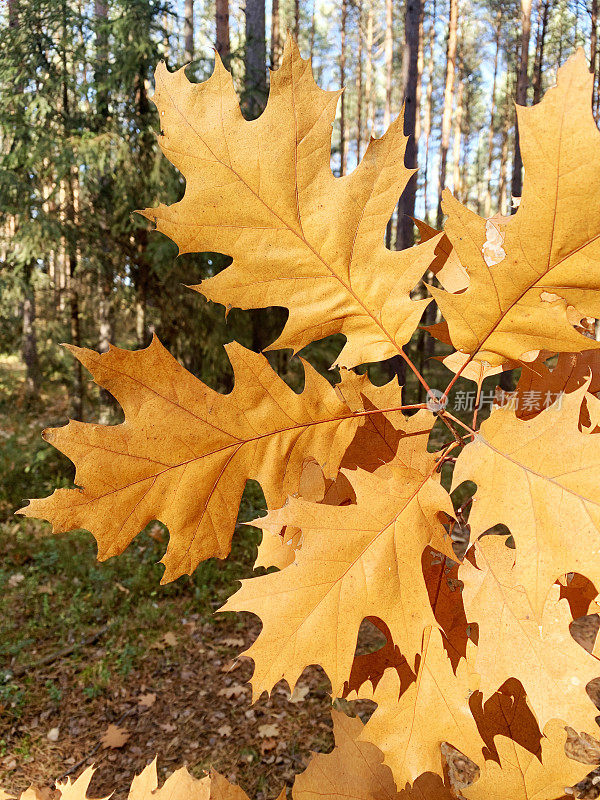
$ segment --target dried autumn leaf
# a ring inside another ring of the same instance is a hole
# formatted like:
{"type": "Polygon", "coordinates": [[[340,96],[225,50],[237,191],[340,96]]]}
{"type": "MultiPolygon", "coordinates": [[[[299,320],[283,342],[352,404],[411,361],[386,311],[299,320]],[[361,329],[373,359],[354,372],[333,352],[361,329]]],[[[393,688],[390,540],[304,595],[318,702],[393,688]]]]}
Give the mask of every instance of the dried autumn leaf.
{"type": "Polygon", "coordinates": [[[302,59],[295,43],[288,37],[280,68],[272,73],[268,104],[259,119],[250,122],[243,119],[230,75],[216,55],[214,74],[203,84],[190,84],[183,69],[170,74],[163,64],[156,69],[154,101],[160,111],[162,135],[158,138],[164,153],[186,178],[186,192],[181,202],[141,212],[178,245],[180,252],[218,251],[233,257],[232,265],[195,288],[211,301],[245,309],[283,306],[290,309],[288,322],[273,348],[292,347],[296,352],[309,343],[334,333],[343,333],[348,341],[336,363],[347,367],[396,355],[412,335],[429,300],[411,301],[409,294],[433,260],[437,239],[402,252],[390,251],[384,245],[384,231],[395,206],[413,171],[404,167],[405,140],[401,115],[381,139],[372,139],[360,165],[351,175],[335,179],[330,166],[331,134],[339,92],[325,92],[315,85],[309,62],[302,59]]]}
{"type": "Polygon", "coordinates": [[[469,707],[471,688],[470,677],[465,660],[461,661],[455,673],[443,647],[440,631],[428,629],[423,636],[423,646],[415,682],[401,695],[398,675],[392,670],[387,670],[374,692],[367,691],[367,685],[362,687],[358,696],[376,701],[377,708],[359,738],[373,743],[384,752],[384,761],[391,769],[397,786],[402,787],[407,783],[413,783],[422,772],[442,774],[442,758],[440,748],[443,742],[447,742],[477,763],[481,758],[481,749],[484,745],[469,707]]]}
{"type": "Polygon", "coordinates": [[[464,583],[463,596],[468,622],[479,624],[478,646],[470,651],[473,668],[480,677],[480,689],[486,700],[510,677],[518,679],[524,688],[541,730],[553,717],[566,719],[580,730],[595,731],[596,710],[584,687],[600,673],[599,663],[578,645],[569,633],[571,617],[567,601],[559,599],[560,587],[554,584],[549,595],[539,624],[524,589],[519,584],[518,572],[514,569],[515,551],[507,547],[503,536],[486,536],[475,544],[477,568],[466,559],[459,569],[459,576],[464,583]]]}
{"type": "Polygon", "coordinates": [[[110,724],[105,732],[101,737],[101,741],[103,749],[117,749],[123,747],[130,738],[131,734],[123,728],[113,724],[110,724]]]}
{"type": "Polygon", "coordinates": [[[334,477],[344,454],[364,416],[354,414],[324,378],[305,363],[305,389],[298,395],[275,374],[264,357],[235,343],[225,346],[236,376],[233,392],[224,396],[206,386],[178,364],[155,338],[148,348],[135,352],[114,348],[102,355],[90,350],[70,348],[100,384],[114,395],[126,412],[123,425],[105,426],[71,421],[66,427],[46,430],[45,438],[77,464],[75,482],[82,489],[60,489],[47,499],[33,500],[21,513],[50,520],[56,532],[80,528],[91,530],[98,543],[98,557],[102,560],[122,552],[151,519],[160,519],[170,530],[170,539],[163,561],[165,568],[163,583],[192,572],[200,561],[213,556],[224,558],[229,552],[240,500],[247,478],[259,480],[270,508],[283,504],[286,495],[296,492],[303,463],[309,455],[321,464],[327,477],[334,477]]]}
{"type": "Polygon", "coordinates": [[[291,498],[286,506],[252,523],[261,528],[276,531],[289,524],[302,530],[303,541],[293,564],[278,572],[242,581],[242,588],[230,598],[221,611],[249,611],[262,618],[263,630],[245,654],[254,660],[253,697],[271,689],[280,679],[285,679],[292,689],[306,665],[321,664],[331,681],[334,696],[338,695],[350,674],[359,627],[364,617],[377,616],[389,627],[393,641],[408,658],[420,651],[423,628],[435,624],[421,570],[421,555],[427,545],[451,555],[452,550],[437,514],[453,514],[449,496],[434,474],[435,456],[424,451],[416,454],[413,438],[402,438],[395,461],[373,472],[343,470],[356,492],[356,505],[333,507],[291,498]]]}
{"type": "MultiPolygon", "coordinates": [[[[562,393],[572,393],[589,381],[588,392],[595,393],[600,391],[600,352],[596,350],[586,350],[579,353],[559,353],[556,365],[551,371],[545,363],[548,354],[542,354],[539,360],[531,364],[529,368],[522,371],[514,396],[515,413],[522,419],[531,419],[550,405],[562,393]]],[[[589,426],[589,415],[585,413],[582,405],[581,422],[589,426]]]]}
{"type": "Polygon", "coordinates": [[[453,479],[454,488],[466,480],[474,481],[478,486],[469,519],[473,539],[500,522],[505,524],[513,534],[516,544],[516,581],[525,587],[535,615],[540,620],[548,592],[557,579],[570,572],[578,572],[600,586],[600,486],[598,479],[600,464],[600,437],[579,431],[579,413],[585,391],[584,385],[529,421],[519,420],[510,407],[495,409],[481,427],[474,440],[465,447],[457,459],[453,479]]]}
{"type": "Polygon", "coordinates": [[[486,761],[479,780],[462,790],[467,800],[550,800],[563,796],[565,787],[572,785],[584,777],[589,768],[566,757],[564,747],[567,736],[562,722],[554,720],[546,726],[542,740],[542,751],[541,760],[515,742],[503,736],[497,736],[495,744],[500,756],[501,765],[492,760],[486,761]]]}
{"type": "Polygon", "coordinates": [[[528,108],[517,107],[521,150],[525,171],[523,195],[518,210],[509,222],[497,220],[494,227],[502,234],[504,258],[486,264],[485,247],[488,240],[487,220],[469,211],[446,191],[443,207],[448,216],[445,230],[471,280],[465,292],[454,294],[435,288],[431,290],[449,327],[451,340],[455,348],[496,366],[507,360],[518,360],[528,351],[545,349],[551,352],[576,352],[600,347],[574,330],[567,309],[573,305],[583,316],[600,317],[600,273],[597,267],[600,260],[600,171],[596,168],[600,157],[600,135],[591,110],[592,78],[583,50],[579,50],[559,71],[557,86],[548,91],[541,103],[528,108]]]}
{"type": "Polygon", "coordinates": [[[390,769],[383,764],[383,755],[373,744],[358,740],[364,726],[360,719],[349,717],[340,711],[332,710],[333,730],[335,746],[330,754],[313,753],[306,770],[296,777],[292,791],[293,800],[338,800],[395,800],[399,798],[390,769]]]}

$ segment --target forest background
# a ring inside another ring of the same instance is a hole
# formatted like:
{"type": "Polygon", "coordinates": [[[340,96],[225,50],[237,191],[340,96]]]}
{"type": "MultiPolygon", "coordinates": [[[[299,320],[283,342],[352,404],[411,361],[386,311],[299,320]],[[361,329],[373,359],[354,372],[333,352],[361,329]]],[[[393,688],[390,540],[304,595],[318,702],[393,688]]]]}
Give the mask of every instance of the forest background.
{"type": "MultiPolygon", "coordinates": [[[[160,569],[155,564],[164,549],[167,533],[155,523],[117,563],[97,566],[91,536],[71,534],[50,539],[46,526],[12,517],[26,498],[44,495],[72,481],[72,464],[41,440],[41,427],[64,424],[68,418],[115,423],[122,417],[110,395],[98,391],[59,342],[107,350],[110,343],[127,348],[145,347],[154,333],[184,366],[218,391],[230,391],[233,378],[222,344],[234,339],[257,351],[271,343],[284,325],[287,310],[226,311],[185,288],[223,269],[230,261],[219,253],[178,256],[174,244],[132,211],[182,197],[184,181],[158,150],[159,117],[151,101],[154,68],[162,58],[171,70],[186,64],[190,80],[205,80],[212,72],[215,48],[231,72],[247,119],[260,115],[268,93],[269,68],[277,69],[287,30],[295,36],[323,89],[345,88],[332,134],[332,170],[342,176],[356,167],[371,136],[381,136],[406,101],[407,165],[419,167],[386,230],[387,245],[401,250],[420,236],[410,216],[441,229],[440,195],[446,186],[479,215],[511,214],[523,180],[513,101],[534,105],[555,81],[557,67],[581,45],[598,73],[598,1],[592,0],[267,0],[57,0],[0,0],[0,518],[2,634],[0,638],[0,784],[17,790],[92,762],[106,763],[97,776],[111,790],[156,752],[166,753],[161,769],[186,761],[200,770],[211,763],[238,778],[258,796],[279,791],[270,774],[287,779],[301,769],[307,749],[327,747],[326,681],[313,670],[305,684],[321,711],[291,706],[277,696],[248,716],[242,666],[227,659],[257,627],[207,616],[234,587],[235,578],[250,573],[256,538],[251,530],[238,536],[231,564],[209,563],[169,587],[158,587],[160,569]],[[100,738],[110,723],[119,723],[136,740],[105,748],[100,738]],[[161,713],[144,714],[155,702],[186,719],[187,734],[161,713]],[[241,700],[233,719],[217,710],[233,697],[241,700]],[[184,715],[203,696],[203,716],[184,715]]],[[[443,348],[418,331],[407,347],[426,377],[442,367],[434,358],[443,348]]],[[[342,345],[342,337],[329,337],[302,353],[325,374],[342,345]]],[[[299,389],[301,369],[289,352],[268,355],[286,382],[299,389]]],[[[248,520],[265,505],[257,485],[248,486],[242,512],[248,520]]],[[[376,382],[407,377],[393,358],[371,375],[376,382]]],[[[421,391],[408,378],[408,403],[421,391]]],[[[600,95],[597,77],[593,103],[598,120],[600,95]]],[[[436,322],[433,303],[423,324],[436,322]]],[[[459,380],[455,393],[472,388],[459,380]]]]}

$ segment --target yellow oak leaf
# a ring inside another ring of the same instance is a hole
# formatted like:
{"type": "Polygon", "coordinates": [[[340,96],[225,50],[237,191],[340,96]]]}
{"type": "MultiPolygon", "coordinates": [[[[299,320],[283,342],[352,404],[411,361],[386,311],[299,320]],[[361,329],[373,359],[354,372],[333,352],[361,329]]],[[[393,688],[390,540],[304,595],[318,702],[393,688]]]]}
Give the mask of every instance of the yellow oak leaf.
{"type": "Polygon", "coordinates": [[[305,389],[298,395],[275,374],[265,358],[235,343],[225,346],[235,373],[235,389],[225,396],[211,389],[190,374],[155,339],[147,349],[135,352],[114,348],[102,355],[90,350],[70,348],[95,379],[115,397],[126,412],[124,424],[107,426],[72,421],[65,427],[44,431],[44,437],[76,464],[75,484],[81,489],[59,489],[47,499],[32,500],[20,513],[49,520],[57,532],[83,528],[91,531],[98,543],[98,557],[102,560],[122,552],[150,520],[157,519],[169,527],[170,537],[165,555],[163,583],[192,572],[201,560],[214,556],[225,558],[229,552],[240,500],[247,478],[259,480],[269,507],[281,506],[288,494],[296,493],[303,464],[309,456],[321,464],[326,477],[335,478],[341,459],[366,415],[355,414],[323,377],[305,363],[305,389]]]}
{"type": "Polygon", "coordinates": [[[455,348],[495,367],[507,360],[519,360],[525,352],[544,349],[553,352],[575,352],[600,346],[574,329],[569,305],[585,316],[600,317],[600,171],[596,168],[600,157],[600,135],[591,108],[593,77],[582,49],[559,70],[557,86],[549,90],[540,104],[530,107],[517,107],[521,149],[525,171],[523,195],[517,212],[512,218],[489,221],[466,209],[446,191],[443,206],[448,218],[444,229],[470,279],[466,291],[453,294],[434,287],[430,289],[449,327],[451,340],[455,348]],[[497,241],[492,260],[487,255],[491,222],[497,241]]]}
{"type": "Polygon", "coordinates": [[[296,352],[312,341],[337,333],[345,334],[347,342],[336,363],[347,367],[396,355],[410,339],[430,299],[412,301],[409,295],[432,261],[438,238],[401,252],[388,250],[383,242],[386,225],[413,171],[403,166],[406,145],[401,114],[381,139],[372,139],[358,169],[341,179],[333,176],[330,164],[332,126],[340,92],[322,91],[314,81],[309,61],[303,60],[295,43],[288,37],[280,68],[272,73],[270,93],[265,112],[254,122],[243,119],[230,75],[217,55],[213,75],[203,84],[190,84],[183,69],[170,74],[164,65],[157,67],[154,100],[160,114],[162,135],[158,138],[164,153],[187,179],[184,199],[170,206],[161,205],[141,212],[178,245],[180,252],[218,251],[234,258],[231,266],[194,287],[211,301],[244,309],[283,306],[290,310],[287,324],[272,348],[292,347],[296,352]]]}
{"type": "Polygon", "coordinates": [[[398,788],[413,783],[423,771],[442,775],[441,745],[445,741],[476,762],[481,761],[483,742],[469,707],[469,699],[471,692],[471,679],[466,662],[462,659],[454,675],[451,663],[444,649],[440,632],[430,628],[425,631],[416,680],[400,695],[400,682],[395,670],[386,670],[374,691],[368,691],[368,683],[361,688],[357,696],[377,702],[377,708],[361,734],[361,740],[370,741],[382,750],[385,762],[391,769],[398,788]]]}
{"type": "Polygon", "coordinates": [[[560,587],[555,583],[547,599],[539,625],[524,589],[518,585],[518,573],[514,571],[515,550],[506,547],[504,536],[486,536],[475,544],[477,568],[466,559],[458,570],[464,585],[463,596],[468,622],[478,624],[478,646],[468,652],[474,670],[480,677],[479,688],[486,700],[510,677],[518,679],[526,691],[529,703],[535,714],[541,730],[552,718],[564,718],[580,730],[595,731],[597,710],[585,690],[586,683],[600,675],[600,664],[574,641],[568,627],[572,620],[567,601],[559,599],[560,587]]]}
{"type": "Polygon", "coordinates": [[[494,741],[500,757],[500,765],[494,760],[486,761],[479,779],[461,791],[468,800],[553,800],[564,795],[564,789],[574,784],[583,778],[589,770],[588,766],[576,762],[566,756],[564,747],[567,736],[564,724],[558,720],[554,720],[546,726],[541,743],[542,751],[540,759],[517,743],[504,736],[497,736],[494,741]]]}
{"type": "Polygon", "coordinates": [[[376,616],[388,626],[394,642],[407,657],[420,652],[423,629],[429,625],[436,625],[421,568],[422,553],[428,545],[451,556],[453,551],[438,514],[453,514],[450,499],[435,473],[435,456],[425,452],[416,460],[411,437],[401,438],[397,459],[373,472],[342,470],[354,488],[357,504],[337,507],[291,498],[286,506],[252,523],[264,530],[280,530],[286,524],[302,530],[302,544],[293,563],[278,572],[242,581],[242,588],[230,598],[221,611],[249,611],[261,617],[264,626],[255,643],[244,653],[254,660],[253,693],[255,698],[284,678],[292,689],[306,665],[320,664],[330,678],[334,696],[338,696],[350,675],[359,627],[365,617],[376,616]]]}
{"type": "Polygon", "coordinates": [[[568,572],[579,572],[598,586],[600,581],[600,486],[598,479],[600,464],[600,437],[579,430],[579,414],[586,386],[562,397],[532,420],[519,420],[511,407],[496,408],[482,425],[474,440],[465,447],[457,459],[453,479],[453,488],[467,480],[475,482],[477,487],[469,519],[473,539],[497,524],[505,524],[513,534],[516,544],[516,574],[520,585],[524,586],[536,617],[541,618],[547,594],[556,580],[568,572]]]}

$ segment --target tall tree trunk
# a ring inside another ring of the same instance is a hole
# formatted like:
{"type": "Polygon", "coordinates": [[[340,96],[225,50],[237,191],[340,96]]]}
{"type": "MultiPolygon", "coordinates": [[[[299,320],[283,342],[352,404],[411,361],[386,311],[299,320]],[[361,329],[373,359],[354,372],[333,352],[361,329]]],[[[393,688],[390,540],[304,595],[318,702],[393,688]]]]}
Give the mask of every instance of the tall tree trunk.
{"type": "MultiPolygon", "coordinates": [[[[340,175],[345,175],[347,171],[347,142],[346,119],[346,91],[341,95],[340,122],[340,175]]],[[[345,88],[346,72],[346,38],[347,16],[347,0],[342,0],[341,15],[341,39],[339,69],[340,69],[340,83],[342,88],[345,88]]]]}
{"type": "Polygon", "coordinates": [[[245,105],[247,115],[252,119],[258,117],[265,107],[267,96],[266,65],[265,0],[246,0],[245,19],[245,105]]]}
{"type": "MultiPolygon", "coordinates": [[[[79,301],[77,269],[77,247],[74,239],[76,228],[75,195],[74,182],[75,178],[74,168],[70,165],[66,179],[66,205],[64,213],[64,220],[66,224],[65,238],[67,275],[69,295],[70,323],[70,340],[72,345],[81,346],[79,301]]],[[[67,5],[66,0],[62,0],[62,15],[63,39],[61,51],[61,61],[62,73],[61,78],[63,125],[63,133],[66,141],[70,140],[70,113],[67,56],[67,43],[68,39],[67,24],[67,5]]],[[[70,398],[71,406],[70,417],[81,421],[83,417],[84,391],[82,365],[77,361],[73,365],[73,374],[72,389],[70,398]]]]}
{"type": "Polygon", "coordinates": [[[374,134],[374,108],[373,85],[373,47],[374,25],[374,0],[367,0],[367,15],[366,48],[365,83],[366,107],[367,139],[374,134]]]}
{"type": "Polygon", "coordinates": [[[315,37],[316,21],[316,17],[315,10],[316,0],[313,0],[311,8],[311,22],[310,31],[309,52],[309,56],[311,63],[314,56],[315,37]]]}
{"type": "Polygon", "coordinates": [[[276,69],[279,67],[281,43],[280,40],[280,17],[279,0],[272,0],[271,13],[271,42],[270,57],[272,69],[276,69]]]}
{"type": "Polygon", "coordinates": [[[216,0],[216,49],[223,62],[227,65],[230,57],[230,37],[229,14],[229,0],[216,0]]]}
{"type": "MultiPolygon", "coordinates": [[[[384,42],[385,76],[385,99],[383,125],[383,129],[384,133],[388,130],[391,120],[392,87],[393,73],[393,0],[385,0],[385,19],[384,42]]],[[[387,224],[385,237],[386,247],[391,248],[393,219],[390,219],[387,224]]]]}
{"type": "Polygon", "coordinates": [[[440,156],[440,165],[438,189],[438,203],[436,223],[438,229],[441,229],[443,220],[442,200],[443,192],[446,186],[447,160],[450,141],[453,104],[453,92],[456,64],[458,12],[458,0],[449,0],[449,20],[446,62],[446,70],[442,122],[440,156]]]}
{"type": "Polygon", "coordinates": [[[597,68],[597,60],[598,48],[597,44],[598,36],[598,0],[591,0],[591,24],[590,47],[590,71],[594,74],[593,91],[593,107],[595,110],[596,104],[597,93],[598,95],[596,78],[597,68]]]}
{"type": "Polygon", "coordinates": [[[24,266],[23,285],[22,324],[22,340],[21,349],[22,359],[26,368],[25,395],[26,401],[29,403],[38,399],[41,382],[37,347],[36,328],[36,313],[35,294],[31,279],[33,266],[31,261],[24,266]]]}
{"type": "Polygon", "coordinates": [[[194,0],[185,0],[184,15],[184,46],[185,50],[184,55],[184,60],[188,63],[194,60],[195,55],[194,48],[194,0]]]}
{"type": "Polygon", "coordinates": [[[502,11],[501,8],[497,11],[496,18],[495,41],[495,48],[493,72],[492,93],[487,149],[488,153],[485,181],[486,185],[485,206],[485,217],[491,216],[492,196],[492,169],[494,150],[494,138],[496,119],[496,100],[500,45],[502,23],[502,11]]]}
{"type": "Polygon", "coordinates": [[[300,32],[300,0],[294,0],[294,37],[298,43],[300,32]]]}
{"type": "MultiPolygon", "coordinates": [[[[416,171],[418,147],[416,128],[418,112],[417,97],[417,89],[419,82],[419,36],[421,16],[421,0],[407,0],[405,7],[405,21],[404,28],[405,34],[403,68],[404,98],[404,133],[408,138],[405,154],[405,166],[416,171]]],[[[399,201],[397,225],[396,248],[400,250],[411,246],[414,242],[414,227],[412,218],[414,214],[417,184],[416,172],[410,179],[399,201]]]]}
{"type": "MultiPolygon", "coordinates": [[[[424,69],[424,0],[420,0],[419,4],[420,8],[418,30],[417,78],[416,91],[415,97],[416,101],[415,138],[417,145],[417,160],[418,158],[418,150],[420,142],[421,132],[422,93],[422,81],[424,69]]],[[[407,8],[406,13],[409,13],[407,8]]]]}
{"type": "Polygon", "coordinates": [[[548,0],[540,0],[540,4],[538,14],[538,23],[536,47],[536,57],[534,66],[533,81],[533,104],[536,105],[541,101],[542,95],[542,78],[544,67],[544,57],[545,41],[547,30],[550,4],[548,0]]]}
{"type": "MultiPolygon", "coordinates": [[[[26,368],[25,385],[25,399],[28,404],[38,398],[41,381],[37,348],[36,327],[36,309],[34,288],[32,282],[33,263],[29,261],[23,265],[22,284],[23,298],[21,310],[22,314],[21,355],[26,368]]],[[[10,30],[18,28],[19,22],[19,0],[9,0],[8,7],[8,22],[10,30]]],[[[9,223],[11,238],[14,240],[18,224],[17,219],[11,216],[9,223]]],[[[22,90],[22,86],[14,86],[16,93],[22,90]]],[[[3,260],[7,259],[5,254],[3,260]]]]}
{"type": "Polygon", "coordinates": [[[433,0],[432,5],[430,29],[429,30],[429,51],[427,77],[426,98],[424,113],[424,121],[423,126],[425,138],[424,188],[424,219],[429,222],[428,198],[429,180],[429,165],[430,145],[431,125],[433,109],[433,84],[435,65],[435,33],[436,11],[436,0],[433,0]]]}
{"type": "Polygon", "coordinates": [[[357,165],[360,163],[362,151],[363,129],[363,51],[363,11],[362,0],[358,0],[358,24],[357,28],[358,42],[357,68],[356,82],[357,104],[356,137],[356,143],[357,157],[356,161],[357,165]]]}
{"type": "MultiPolygon", "coordinates": [[[[114,281],[114,273],[110,250],[110,209],[112,205],[112,182],[109,170],[105,169],[99,177],[99,193],[96,204],[96,216],[100,233],[100,246],[102,250],[102,260],[99,265],[97,314],[98,320],[98,348],[101,353],[107,352],[114,337],[113,291],[114,281]]],[[[106,0],[95,0],[96,32],[96,106],[98,131],[105,131],[110,99],[108,85],[108,6],[106,0]]],[[[110,410],[115,404],[114,397],[104,389],[100,389],[101,406],[99,418],[100,423],[109,423],[110,410]]]]}
{"type": "Polygon", "coordinates": [[[508,201],[508,158],[509,136],[511,111],[509,71],[507,67],[506,74],[506,98],[503,118],[500,165],[500,178],[498,188],[498,209],[503,216],[507,215],[510,209],[510,204],[508,201]]]}
{"type": "Polygon", "coordinates": [[[385,72],[385,100],[383,126],[385,132],[388,128],[391,122],[392,94],[393,68],[393,0],[385,0],[385,21],[384,44],[385,72]]]}
{"type": "Polygon", "coordinates": [[[462,200],[461,161],[461,150],[463,119],[464,109],[463,105],[464,95],[464,77],[461,63],[458,72],[458,84],[456,98],[456,110],[454,116],[453,149],[453,194],[460,200],[462,200]]]}
{"type": "MultiPolygon", "coordinates": [[[[532,0],[521,0],[521,36],[517,76],[517,80],[515,100],[518,105],[526,106],[527,102],[528,84],[529,45],[530,37],[532,0]]],[[[522,160],[520,146],[518,126],[515,118],[515,147],[513,163],[512,188],[511,186],[512,196],[520,198],[522,193],[522,160]]]]}

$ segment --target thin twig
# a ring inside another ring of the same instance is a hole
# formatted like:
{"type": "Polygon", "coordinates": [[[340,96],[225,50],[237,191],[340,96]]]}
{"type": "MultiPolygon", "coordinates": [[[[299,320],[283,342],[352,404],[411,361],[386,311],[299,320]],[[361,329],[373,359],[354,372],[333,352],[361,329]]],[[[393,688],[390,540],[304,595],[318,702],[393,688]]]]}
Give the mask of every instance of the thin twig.
{"type": "Polygon", "coordinates": [[[30,671],[52,663],[57,660],[69,655],[80,648],[88,646],[92,644],[109,630],[110,626],[107,624],[85,639],[81,640],[59,650],[49,654],[35,661],[25,665],[15,667],[13,670],[9,670],[13,677],[19,677],[30,671]]]}

